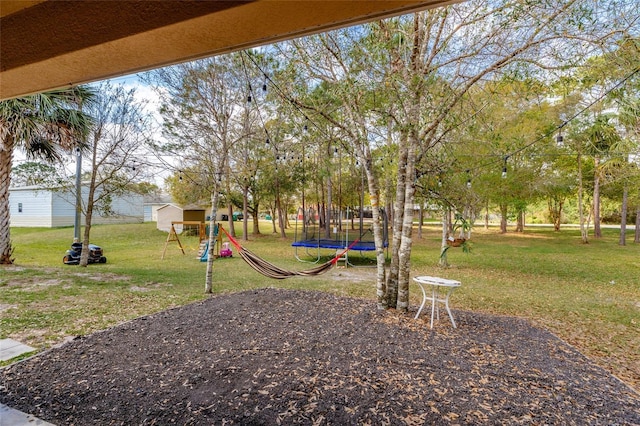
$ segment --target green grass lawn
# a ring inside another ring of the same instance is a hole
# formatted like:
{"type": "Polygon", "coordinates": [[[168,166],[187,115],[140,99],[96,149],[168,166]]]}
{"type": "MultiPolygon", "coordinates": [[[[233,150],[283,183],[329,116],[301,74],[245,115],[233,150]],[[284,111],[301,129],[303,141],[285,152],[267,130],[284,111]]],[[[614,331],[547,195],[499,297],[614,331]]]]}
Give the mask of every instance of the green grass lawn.
{"type": "MultiPolygon", "coordinates": [[[[422,239],[413,238],[412,275],[435,275],[458,280],[464,284],[452,296],[452,308],[523,317],[550,330],[635,388],[640,390],[640,246],[629,241],[627,246],[619,247],[617,231],[606,228],[604,238],[582,245],[578,230],[569,229],[556,232],[546,228],[529,229],[523,234],[498,234],[495,229],[474,231],[472,252],[468,255],[453,247],[448,254],[451,267],[445,270],[437,267],[441,231],[435,226],[426,228],[422,239]]],[[[182,254],[176,242],[168,243],[164,260],[161,259],[167,234],[155,229],[155,222],[139,225],[103,225],[92,228],[92,242],[103,247],[109,263],[91,265],[87,268],[63,265],[62,258],[72,239],[73,229],[12,228],[16,267],[0,267],[0,338],[10,337],[40,349],[59,343],[66,337],[91,333],[140,316],[210,297],[204,293],[205,264],[197,259],[198,237],[179,236],[186,253],[182,254]]],[[[374,268],[335,269],[324,276],[273,280],[257,274],[237,256],[214,261],[214,292],[218,294],[271,286],[276,287],[326,291],[346,296],[375,298],[374,268]]],[[[297,262],[291,245],[292,238],[284,240],[270,234],[271,225],[265,222],[261,229],[266,233],[242,243],[260,256],[286,269],[307,269],[313,265],[297,262]]],[[[419,303],[419,289],[411,283],[411,302],[414,309],[419,303]]],[[[351,257],[354,262],[371,263],[371,258],[361,260],[355,252],[351,257]]]]}

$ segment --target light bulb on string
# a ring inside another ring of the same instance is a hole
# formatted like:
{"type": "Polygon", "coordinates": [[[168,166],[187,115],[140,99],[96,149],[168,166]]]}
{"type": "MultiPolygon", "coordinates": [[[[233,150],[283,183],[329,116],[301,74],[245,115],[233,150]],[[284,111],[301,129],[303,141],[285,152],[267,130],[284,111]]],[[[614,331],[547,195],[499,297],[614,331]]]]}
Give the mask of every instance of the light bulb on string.
{"type": "Polygon", "coordinates": [[[471,188],[471,177],[469,176],[470,170],[466,170],[466,171],[468,178],[466,184],[467,188],[471,188]]]}

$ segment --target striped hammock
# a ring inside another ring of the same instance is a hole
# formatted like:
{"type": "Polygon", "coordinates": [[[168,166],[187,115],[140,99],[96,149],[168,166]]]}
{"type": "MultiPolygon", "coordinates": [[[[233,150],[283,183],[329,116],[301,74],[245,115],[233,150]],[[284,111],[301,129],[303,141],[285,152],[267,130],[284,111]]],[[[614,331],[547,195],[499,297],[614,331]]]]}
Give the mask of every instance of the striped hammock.
{"type": "Polygon", "coordinates": [[[314,268],[300,271],[291,271],[283,269],[261,258],[254,253],[240,245],[238,241],[233,238],[222,226],[218,226],[236,248],[241,257],[256,271],[267,277],[275,279],[284,279],[297,276],[315,276],[323,274],[332,268],[346,252],[348,252],[359,240],[353,242],[343,251],[325,263],[314,268]]]}

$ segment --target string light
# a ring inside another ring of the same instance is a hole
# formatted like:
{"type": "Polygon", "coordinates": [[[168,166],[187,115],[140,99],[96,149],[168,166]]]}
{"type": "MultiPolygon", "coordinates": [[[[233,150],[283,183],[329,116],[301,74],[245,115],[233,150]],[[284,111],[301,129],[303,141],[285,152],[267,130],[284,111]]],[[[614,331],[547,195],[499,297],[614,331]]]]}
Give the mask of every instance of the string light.
{"type": "MultiPolygon", "coordinates": [[[[586,112],[616,89],[622,86],[636,74],[640,73],[640,68],[635,69],[614,85],[606,90],[606,91],[579,110],[574,113],[571,117],[562,120],[561,124],[557,126],[552,130],[538,137],[532,141],[513,151],[510,155],[512,156],[524,151],[541,141],[553,136],[553,132],[558,132],[555,139],[559,147],[564,147],[564,137],[562,133],[562,129],[578,117],[586,112]]],[[[481,169],[495,164],[498,160],[494,160],[474,167],[474,170],[481,169]]],[[[567,155],[575,155],[571,153],[565,153],[561,154],[555,154],[552,156],[567,155]]],[[[473,157],[477,157],[475,153],[473,157]]]]}

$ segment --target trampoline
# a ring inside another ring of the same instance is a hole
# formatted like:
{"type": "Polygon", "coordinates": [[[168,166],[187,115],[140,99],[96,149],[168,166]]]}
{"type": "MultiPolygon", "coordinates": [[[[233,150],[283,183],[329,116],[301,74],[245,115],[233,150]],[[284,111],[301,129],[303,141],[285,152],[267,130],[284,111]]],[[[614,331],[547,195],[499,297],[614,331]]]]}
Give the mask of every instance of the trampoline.
{"type": "MultiPolygon", "coordinates": [[[[326,229],[321,229],[315,220],[316,216],[312,208],[306,211],[299,209],[296,219],[296,229],[294,241],[292,245],[297,261],[315,263],[320,262],[322,249],[331,250],[335,252],[344,250],[349,247],[350,251],[367,252],[375,251],[375,243],[373,239],[372,224],[364,221],[360,216],[358,220],[359,227],[352,227],[356,222],[350,225],[348,220],[342,220],[338,226],[334,224],[332,233],[333,237],[328,238],[326,229]],[[305,249],[306,259],[300,256],[298,249],[305,249]],[[300,219],[302,224],[297,223],[300,219]]],[[[388,221],[385,212],[381,209],[381,215],[383,219],[383,247],[388,249],[388,221]]],[[[344,253],[342,257],[345,263],[355,267],[348,260],[348,253],[344,253]]],[[[342,217],[338,211],[334,217],[342,217]]],[[[346,209],[346,218],[351,213],[346,209]]]]}
{"type": "MultiPolygon", "coordinates": [[[[350,241],[341,241],[330,239],[321,239],[317,240],[303,240],[292,243],[293,247],[317,248],[336,249],[344,249],[350,246],[356,240],[350,241]]],[[[351,250],[358,251],[375,251],[375,241],[359,241],[351,247],[351,250]]],[[[387,246],[386,241],[385,243],[385,249],[387,246]]]]}

